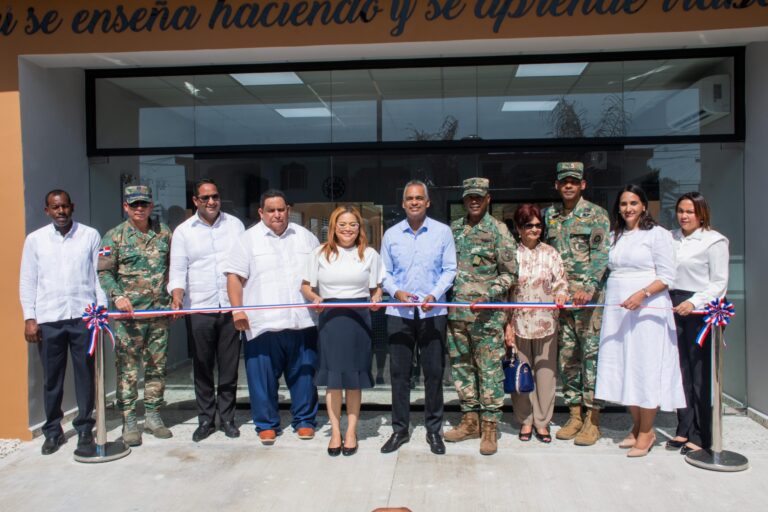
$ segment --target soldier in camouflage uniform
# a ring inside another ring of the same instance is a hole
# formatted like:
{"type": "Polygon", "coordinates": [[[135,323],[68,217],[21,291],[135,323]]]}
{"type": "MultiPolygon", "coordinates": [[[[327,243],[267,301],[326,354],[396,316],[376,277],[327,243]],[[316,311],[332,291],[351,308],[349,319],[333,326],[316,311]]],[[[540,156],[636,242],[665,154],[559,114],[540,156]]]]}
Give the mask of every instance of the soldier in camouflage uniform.
{"type": "MultiPolygon", "coordinates": [[[[491,455],[497,451],[497,424],[501,417],[504,396],[503,373],[500,360],[505,352],[503,337],[506,314],[503,310],[452,308],[449,312],[449,321],[447,343],[454,382],[461,402],[462,422],[444,435],[445,440],[451,442],[481,437],[480,454],[491,455]]],[[[469,215],[454,222],[451,227],[456,245],[458,270],[453,289],[455,302],[505,301],[517,277],[516,246],[506,226],[488,214],[490,200],[488,179],[471,178],[464,181],[463,201],[469,215]]]]}
{"type": "MultiPolygon", "coordinates": [[[[125,187],[123,208],[129,218],[105,234],[99,254],[98,271],[100,283],[107,296],[117,309],[128,312],[141,309],[169,309],[170,297],[167,292],[171,232],[167,225],[150,220],[153,207],[151,188],[142,185],[125,187]]],[[[168,317],[119,320],[115,322],[117,383],[117,406],[123,416],[123,440],[127,445],[136,446],[141,444],[141,435],[137,425],[135,406],[138,394],[137,385],[139,365],[142,359],[145,367],[144,401],[146,412],[145,429],[159,438],[170,438],[173,434],[163,423],[158,410],[163,401],[166,371],[166,355],[169,321],[168,317]]]]}
{"type": "MultiPolygon", "coordinates": [[[[587,184],[583,177],[584,168],[582,162],[562,162],[557,164],[557,176],[556,187],[563,201],[548,208],[543,212],[547,243],[557,249],[560,254],[565,267],[572,302],[577,305],[593,301],[602,302],[604,294],[604,277],[608,261],[610,223],[606,210],[584,199],[581,195],[587,184]]],[[[557,438],[563,440],[575,439],[575,445],[587,446],[593,444],[600,438],[599,413],[601,406],[594,398],[602,308],[565,309],[560,312],[558,368],[563,384],[564,399],[570,410],[570,419],[556,434],[557,438]],[[582,405],[587,411],[583,416],[582,405]]]]}

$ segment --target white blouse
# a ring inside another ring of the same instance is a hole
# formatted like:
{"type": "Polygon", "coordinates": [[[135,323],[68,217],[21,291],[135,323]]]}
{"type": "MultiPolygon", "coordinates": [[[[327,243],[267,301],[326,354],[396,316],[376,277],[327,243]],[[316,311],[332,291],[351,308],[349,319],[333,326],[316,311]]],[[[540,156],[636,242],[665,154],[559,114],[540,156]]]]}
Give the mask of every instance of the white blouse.
{"type": "Polygon", "coordinates": [[[362,261],[360,260],[357,247],[347,248],[338,247],[338,256],[331,254],[330,262],[322,252],[323,245],[314,250],[303,278],[312,287],[318,289],[319,295],[325,299],[347,299],[370,298],[370,289],[378,287],[384,278],[384,269],[378,253],[372,247],[367,247],[364,252],[362,261]]]}
{"type": "Polygon", "coordinates": [[[699,228],[686,237],[680,229],[673,231],[673,236],[677,262],[676,273],[673,289],[695,292],[689,300],[698,309],[702,307],[709,302],[726,294],[729,274],[729,240],[717,231],[699,228]]]}

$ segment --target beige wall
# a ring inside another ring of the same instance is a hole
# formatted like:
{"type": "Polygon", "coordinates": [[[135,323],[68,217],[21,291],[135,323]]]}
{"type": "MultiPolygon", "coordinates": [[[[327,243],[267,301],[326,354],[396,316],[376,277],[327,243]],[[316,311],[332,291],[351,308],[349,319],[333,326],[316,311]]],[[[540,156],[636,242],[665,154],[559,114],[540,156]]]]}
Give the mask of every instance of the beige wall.
{"type": "Polygon", "coordinates": [[[3,245],[5,250],[0,251],[0,287],[5,293],[0,294],[0,324],[5,326],[6,334],[0,345],[0,409],[0,438],[32,438],[28,426],[27,375],[27,345],[23,335],[23,319],[18,297],[18,272],[25,233],[25,227],[20,118],[20,97],[17,91],[0,92],[0,143],[1,167],[8,197],[17,199],[6,203],[6,227],[3,245]]]}

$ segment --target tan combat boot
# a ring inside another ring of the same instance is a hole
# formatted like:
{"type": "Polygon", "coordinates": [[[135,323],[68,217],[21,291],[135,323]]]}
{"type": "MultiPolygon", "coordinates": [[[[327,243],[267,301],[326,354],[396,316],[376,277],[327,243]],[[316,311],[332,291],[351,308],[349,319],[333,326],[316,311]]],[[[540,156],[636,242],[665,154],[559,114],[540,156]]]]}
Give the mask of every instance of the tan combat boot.
{"type": "Polygon", "coordinates": [[[581,413],[581,405],[572,405],[570,408],[570,415],[569,419],[563,427],[559,429],[556,435],[556,438],[562,440],[568,440],[572,439],[578,435],[582,428],[583,424],[581,413]]]}
{"type": "Polygon", "coordinates": [[[480,445],[480,453],[483,455],[494,455],[497,451],[497,423],[483,420],[482,423],[482,435],[480,445]]]}
{"type": "Polygon", "coordinates": [[[145,431],[152,433],[156,438],[163,439],[171,438],[173,434],[164,424],[162,419],[158,411],[147,411],[146,413],[144,427],[145,431]]]}
{"type": "Polygon", "coordinates": [[[138,427],[135,412],[132,411],[123,413],[123,427],[122,436],[124,444],[128,446],[138,446],[142,444],[142,437],[138,427]]]}
{"type": "Polygon", "coordinates": [[[479,438],[480,436],[479,416],[477,412],[468,412],[463,414],[462,418],[460,423],[444,434],[444,440],[448,442],[458,442],[469,439],[479,438]]]}
{"type": "Polygon", "coordinates": [[[589,446],[594,445],[601,436],[601,433],[599,429],[599,423],[600,409],[587,408],[587,410],[583,426],[574,440],[574,444],[581,446],[589,446]]]}

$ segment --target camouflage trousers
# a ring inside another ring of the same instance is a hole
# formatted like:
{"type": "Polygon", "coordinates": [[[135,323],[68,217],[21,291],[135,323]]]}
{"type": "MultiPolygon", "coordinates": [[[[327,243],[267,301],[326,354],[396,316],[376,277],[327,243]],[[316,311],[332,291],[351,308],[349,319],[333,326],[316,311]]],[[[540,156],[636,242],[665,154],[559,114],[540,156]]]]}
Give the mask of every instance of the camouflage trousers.
{"type": "Polygon", "coordinates": [[[447,346],[450,359],[452,376],[460,401],[462,412],[478,412],[482,420],[496,422],[500,421],[502,414],[502,407],[505,394],[503,388],[504,375],[500,360],[505,353],[502,322],[477,320],[472,322],[450,320],[448,325],[447,346]]]}
{"type": "Polygon", "coordinates": [[[582,404],[586,407],[600,409],[603,403],[594,399],[600,331],[602,316],[602,308],[561,310],[559,317],[558,370],[562,380],[565,405],[578,405],[582,404]]]}
{"type": "Polygon", "coordinates": [[[129,320],[117,321],[115,326],[117,383],[116,396],[117,408],[124,412],[134,411],[138,395],[138,379],[139,367],[142,360],[144,364],[144,404],[146,410],[155,410],[163,403],[166,373],[167,348],[169,321],[167,318],[146,320],[129,320]]]}

